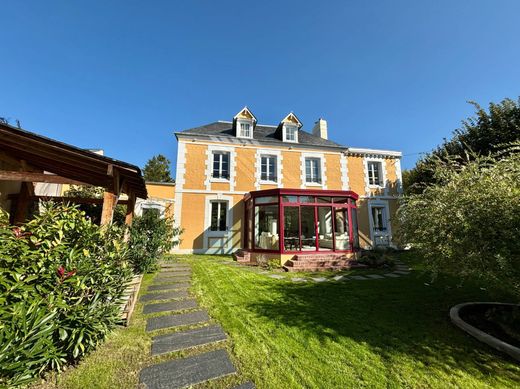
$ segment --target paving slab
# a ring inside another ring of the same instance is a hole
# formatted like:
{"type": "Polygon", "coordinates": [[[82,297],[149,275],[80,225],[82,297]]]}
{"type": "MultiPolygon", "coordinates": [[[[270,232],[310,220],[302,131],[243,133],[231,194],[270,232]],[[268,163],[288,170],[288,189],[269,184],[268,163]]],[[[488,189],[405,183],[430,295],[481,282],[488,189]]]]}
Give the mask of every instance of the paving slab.
{"type": "Polygon", "coordinates": [[[386,277],[397,278],[401,277],[399,276],[401,275],[391,273],[387,273],[383,275],[386,277]]]}
{"type": "Polygon", "coordinates": [[[407,271],[395,271],[392,273],[397,274],[403,275],[407,275],[411,272],[407,271]]]}
{"type": "Polygon", "coordinates": [[[192,286],[190,282],[176,282],[166,281],[164,282],[156,282],[150,285],[151,286],[157,286],[168,285],[175,286],[175,289],[186,289],[192,286]]]}
{"type": "Polygon", "coordinates": [[[166,283],[168,284],[150,285],[147,289],[147,291],[158,291],[172,289],[176,289],[180,290],[182,289],[186,289],[190,287],[189,283],[184,284],[174,283],[166,283]]]}
{"type": "Polygon", "coordinates": [[[160,272],[159,275],[163,276],[172,277],[176,277],[191,276],[193,272],[189,271],[164,271],[164,270],[160,272]]]}
{"type": "Polygon", "coordinates": [[[194,324],[205,322],[209,320],[209,316],[206,310],[200,310],[198,311],[185,313],[183,314],[178,314],[149,318],[147,321],[146,331],[148,332],[160,329],[167,328],[175,327],[194,324]]]}
{"type": "Polygon", "coordinates": [[[183,299],[185,300],[171,301],[173,302],[160,303],[148,304],[143,307],[143,314],[156,313],[170,311],[177,311],[181,310],[197,308],[198,305],[195,299],[183,299]]]}
{"type": "Polygon", "coordinates": [[[190,282],[192,278],[188,277],[167,277],[159,276],[154,279],[155,282],[173,282],[190,282]]]}
{"type": "Polygon", "coordinates": [[[173,291],[158,293],[154,293],[148,294],[141,296],[140,301],[143,302],[151,301],[156,300],[161,300],[176,299],[188,297],[188,295],[187,291],[179,290],[177,291],[173,291]]]}
{"type": "Polygon", "coordinates": [[[142,370],[140,376],[140,383],[149,389],[178,389],[187,387],[210,380],[235,373],[236,371],[226,351],[222,349],[213,351],[186,358],[173,360],[148,367],[142,370]]]}
{"type": "Polygon", "coordinates": [[[256,388],[254,384],[252,382],[248,381],[249,382],[244,383],[233,388],[234,389],[254,389],[256,388]]]}
{"type": "Polygon", "coordinates": [[[340,281],[346,276],[341,275],[339,275],[332,278],[336,281],[340,281]]]}
{"type": "Polygon", "coordinates": [[[307,280],[308,279],[297,277],[293,278],[291,278],[291,281],[296,282],[306,282],[307,280]]]}
{"type": "Polygon", "coordinates": [[[270,278],[279,279],[284,279],[285,277],[280,275],[274,274],[273,275],[269,275],[270,278]]]}
{"type": "Polygon", "coordinates": [[[152,341],[151,353],[153,356],[186,349],[198,346],[226,340],[227,337],[221,326],[217,325],[210,326],[183,331],[154,337],[152,341]]]}
{"type": "Polygon", "coordinates": [[[365,276],[373,279],[382,279],[385,277],[380,275],[374,274],[369,274],[371,275],[367,275],[365,276]]]}
{"type": "Polygon", "coordinates": [[[322,277],[315,277],[310,279],[314,280],[312,281],[319,282],[325,282],[329,279],[322,277]]]}
{"type": "Polygon", "coordinates": [[[363,276],[359,276],[353,275],[355,276],[350,276],[351,279],[358,280],[367,280],[370,279],[363,276]]]}
{"type": "Polygon", "coordinates": [[[186,265],[170,265],[164,266],[164,265],[159,268],[163,271],[169,270],[167,271],[185,270],[191,270],[191,267],[186,265]]]}

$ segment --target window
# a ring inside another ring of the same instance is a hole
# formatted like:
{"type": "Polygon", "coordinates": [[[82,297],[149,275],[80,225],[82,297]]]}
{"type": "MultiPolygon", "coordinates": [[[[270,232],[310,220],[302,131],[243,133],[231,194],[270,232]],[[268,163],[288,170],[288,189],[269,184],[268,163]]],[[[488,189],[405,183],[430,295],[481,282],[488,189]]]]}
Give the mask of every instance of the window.
{"type": "Polygon", "coordinates": [[[277,157],[270,155],[261,155],[261,180],[266,181],[277,182],[277,157]]]}
{"type": "Polygon", "coordinates": [[[240,127],[240,135],[238,136],[243,137],[250,138],[252,137],[251,130],[251,124],[247,122],[241,122],[239,123],[240,127]]]}
{"type": "Polygon", "coordinates": [[[382,232],[387,230],[386,222],[385,207],[379,206],[373,206],[372,208],[371,206],[372,217],[373,227],[374,231],[378,231],[382,232]]]}
{"type": "Polygon", "coordinates": [[[229,162],[230,156],[228,152],[213,152],[213,169],[212,176],[213,178],[224,179],[229,180],[229,162]]]}
{"type": "Polygon", "coordinates": [[[286,125],[284,126],[285,130],[285,136],[284,140],[286,141],[293,142],[297,142],[297,127],[292,125],[286,125]]]}
{"type": "Polygon", "coordinates": [[[371,162],[367,162],[368,175],[369,185],[380,186],[382,185],[382,164],[383,163],[379,162],[369,161],[371,162]]]}
{"type": "Polygon", "coordinates": [[[255,248],[259,249],[274,250],[279,250],[278,220],[279,210],[278,205],[262,205],[260,206],[255,206],[255,248]]]}
{"type": "Polygon", "coordinates": [[[211,203],[211,220],[210,231],[226,231],[227,227],[226,219],[227,215],[227,202],[223,201],[216,201],[211,203]]]}
{"type": "Polygon", "coordinates": [[[306,182],[309,183],[316,183],[321,184],[322,181],[321,176],[321,162],[320,158],[306,158],[305,160],[306,178],[306,182]]]}

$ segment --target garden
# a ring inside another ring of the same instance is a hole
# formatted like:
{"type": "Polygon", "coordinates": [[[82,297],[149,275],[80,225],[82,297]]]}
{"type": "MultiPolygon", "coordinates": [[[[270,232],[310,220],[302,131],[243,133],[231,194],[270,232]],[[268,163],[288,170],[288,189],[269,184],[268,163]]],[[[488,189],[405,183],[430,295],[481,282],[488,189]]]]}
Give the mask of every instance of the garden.
{"type": "MultiPolygon", "coordinates": [[[[505,301],[514,301],[514,297],[499,291],[482,290],[480,283],[468,282],[461,286],[457,277],[439,275],[433,284],[429,273],[425,272],[423,261],[416,252],[401,252],[396,256],[414,270],[405,277],[359,281],[353,280],[343,281],[294,283],[287,279],[273,279],[250,267],[234,265],[230,257],[197,255],[173,256],[169,260],[191,264],[193,271],[192,292],[200,303],[230,336],[225,345],[238,371],[238,377],[228,377],[200,385],[201,388],[230,388],[234,382],[250,380],[259,388],[411,387],[438,387],[507,388],[514,387],[520,374],[518,364],[466,335],[451,324],[448,314],[449,308],[460,301],[488,298],[489,294],[505,301]]],[[[174,352],[160,357],[150,357],[151,334],[146,332],[142,304],[138,303],[134,319],[129,328],[119,329],[76,367],[34,385],[32,389],[128,388],[137,386],[139,371],[154,362],[185,357],[224,346],[220,345],[204,346],[200,349],[174,352]]],[[[152,279],[149,273],[144,279],[145,287],[152,279]]],[[[173,331],[186,330],[182,327],[173,331]]]]}
{"type": "Polygon", "coordinates": [[[176,233],[169,220],[161,219],[157,213],[150,212],[136,219],[129,230],[115,224],[100,227],[76,206],[66,204],[42,203],[40,212],[34,219],[21,226],[9,226],[6,213],[0,213],[0,387],[15,387],[27,384],[47,371],[60,371],[76,363],[93,350],[121,323],[121,313],[125,288],[134,275],[153,271],[161,253],[170,249],[176,233]]]}

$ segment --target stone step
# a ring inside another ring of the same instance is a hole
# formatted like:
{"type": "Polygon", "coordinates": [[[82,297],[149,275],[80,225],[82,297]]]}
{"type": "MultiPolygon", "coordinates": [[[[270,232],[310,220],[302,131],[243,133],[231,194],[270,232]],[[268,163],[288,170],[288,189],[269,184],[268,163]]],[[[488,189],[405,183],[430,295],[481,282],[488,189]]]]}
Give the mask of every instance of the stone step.
{"type": "Polygon", "coordinates": [[[178,389],[188,387],[200,383],[235,373],[236,371],[226,351],[222,349],[185,358],[173,360],[148,367],[142,370],[140,376],[140,382],[146,389],[178,389]]]}
{"type": "Polygon", "coordinates": [[[154,279],[155,282],[163,282],[161,283],[168,282],[180,282],[178,283],[185,282],[190,282],[192,278],[188,277],[171,277],[159,276],[154,279]]]}
{"type": "Polygon", "coordinates": [[[366,268],[367,266],[359,263],[353,260],[337,261],[311,261],[303,262],[288,260],[283,267],[287,271],[291,272],[304,271],[320,271],[337,270],[341,270],[359,268],[366,268]]]}
{"type": "Polygon", "coordinates": [[[179,290],[177,291],[173,291],[158,293],[154,293],[148,294],[141,296],[140,301],[142,302],[146,302],[156,300],[162,300],[177,299],[189,297],[187,291],[179,290]]]}
{"type": "Polygon", "coordinates": [[[196,324],[208,321],[210,319],[207,311],[203,310],[198,311],[185,313],[183,314],[178,314],[149,318],[147,321],[146,331],[148,332],[157,330],[159,329],[176,327],[188,325],[196,324]]]}
{"type": "Polygon", "coordinates": [[[226,340],[227,336],[223,330],[219,325],[212,325],[210,326],[193,329],[154,337],[152,340],[151,353],[153,356],[181,350],[226,340]]]}
{"type": "Polygon", "coordinates": [[[169,302],[161,303],[148,304],[143,307],[143,314],[157,313],[162,312],[172,311],[172,312],[181,310],[197,308],[198,306],[196,300],[192,299],[184,299],[186,300],[181,300],[169,302]]]}
{"type": "Polygon", "coordinates": [[[349,258],[343,254],[318,254],[312,253],[314,254],[299,254],[295,255],[292,259],[294,261],[305,261],[326,260],[348,260],[349,258]]]}

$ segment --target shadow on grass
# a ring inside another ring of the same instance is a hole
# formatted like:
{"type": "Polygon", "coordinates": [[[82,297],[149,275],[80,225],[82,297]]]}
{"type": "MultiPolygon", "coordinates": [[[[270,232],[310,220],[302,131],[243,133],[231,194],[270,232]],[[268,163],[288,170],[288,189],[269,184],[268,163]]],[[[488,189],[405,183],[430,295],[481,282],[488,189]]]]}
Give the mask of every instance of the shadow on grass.
{"type": "Polygon", "coordinates": [[[500,375],[502,379],[514,381],[519,378],[520,368],[505,356],[497,353],[462,333],[451,324],[448,314],[449,308],[460,302],[488,298],[483,292],[473,287],[456,288],[453,280],[438,280],[434,285],[425,285],[430,280],[424,276],[412,275],[404,278],[369,281],[350,281],[343,283],[317,283],[297,284],[273,281],[270,286],[279,298],[272,300],[258,300],[248,302],[247,307],[254,315],[267,318],[283,326],[294,327],[301,331],[307,331],[325,344],[327,340],[337,341],[342,337],[347,337],[358,343],[364,343],[388,365],[398,363],[403,356],[414,361],[412,368],[439,370],[446,374],[453,374],[457,370],[463,370],[471,374],[500,375]]]}

